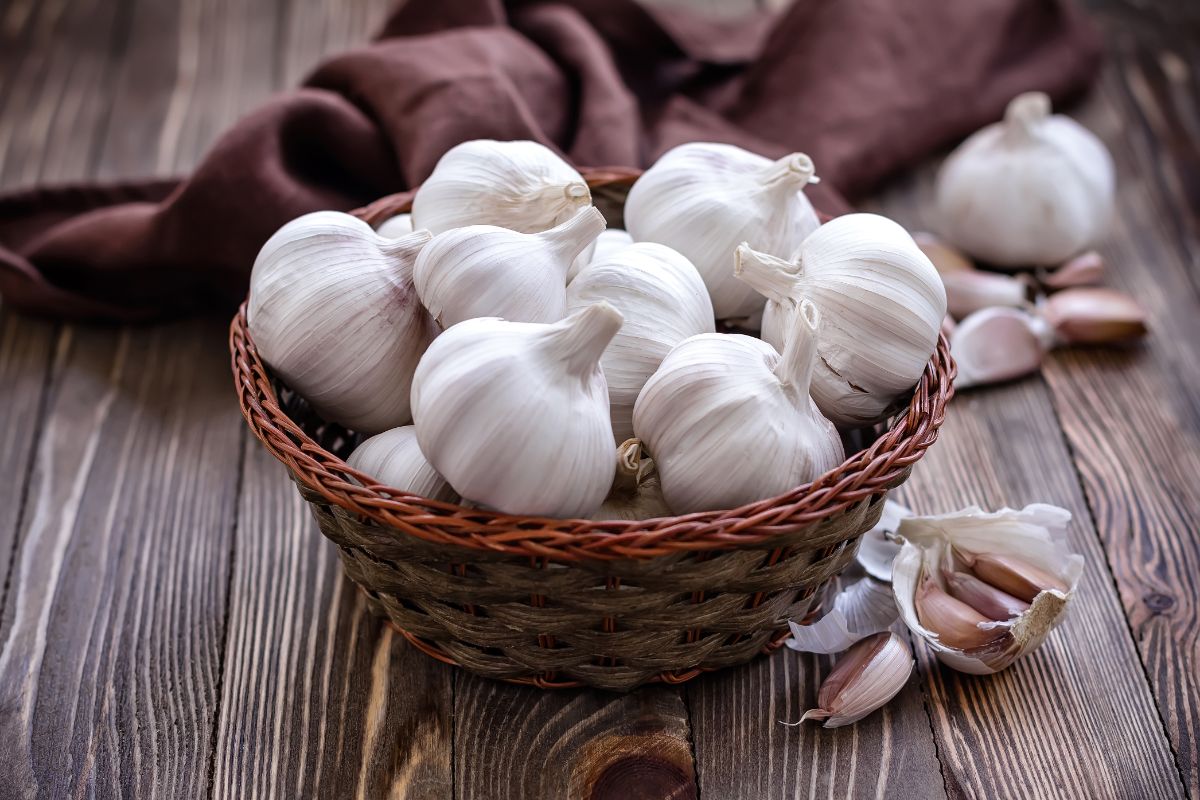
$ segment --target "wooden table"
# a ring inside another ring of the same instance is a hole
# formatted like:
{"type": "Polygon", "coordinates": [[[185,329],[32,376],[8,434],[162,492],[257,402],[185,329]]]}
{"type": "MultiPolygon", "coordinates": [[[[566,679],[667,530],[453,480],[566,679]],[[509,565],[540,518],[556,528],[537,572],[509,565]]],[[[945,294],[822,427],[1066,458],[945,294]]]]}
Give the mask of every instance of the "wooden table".
{"type": "MultiPolygon", "coordinates": [[[[811,704],[830,660],[785,652],[675,688],[651,688],[627,695],[523,689],[471,677],[423,657],[367,612],[280,466],[247,435],[234,403],[222,319],[124,329],[0,316],[0,797],[409,797],[534,798],[563,796],[749,798],[808,796],[1169,798],[1200,794],[1200,241],[1200,7],[1184,2],[1094,2],[1112,49],[1103,80],[1077,114],[1109,143],[1119,167],[1119,209],[1106,247],[1115,284],[1136,294],[1152,315],[1153,333],[1140,347],[1055,352],[1040,376],[956,399],[940,440],[899,498],[922,512],[1047,501],[1072,509],[1072,539],[1088,563],[1073,614],[1038,653],[994,678],[963,677],[920,654],[917,674],[892,705],[856,726],[832,731],[781,726],[811,704]]],[[[322,55],[362,40],[381,18],[388,0],[11,0],[0,6],[0,185],[182,173],[193,165],[217,134],[271,92],[295,84],[322,55]]],[[[872,204],[911,226],[924,226],[934,163],[898,179],[872,204]]]]}

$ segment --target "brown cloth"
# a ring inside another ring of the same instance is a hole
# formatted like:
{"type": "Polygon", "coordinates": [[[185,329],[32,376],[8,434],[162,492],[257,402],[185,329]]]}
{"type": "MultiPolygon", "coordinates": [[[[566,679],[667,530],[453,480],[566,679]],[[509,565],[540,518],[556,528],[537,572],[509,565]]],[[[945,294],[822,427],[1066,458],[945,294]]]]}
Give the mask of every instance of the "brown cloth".
{"type": "Polygon", "coordinates": [[[824,182],[813,194],[818,207],[834,211],[883,177],[999,117],[1006,102],[1021,91],[1041,89],[1061,101],[1085,87],[1097,69],[1100,51],[1091,25],[1068,0],[799,0],[783,15],[725,21],[701,18],[684,10],[646,9],[629,0],[411,0],[394,14],[375,43],[329,59],[296,91],[273,98],[222,137],[189,179],[42,189],[0,195],[0,295],[6,305],[59,316],[132,320],[169,317],[208,308],[227,312],[243,298],[255,253],[270,234],[287,220],[316,209],[350,209],[420,183],[450,145],[473,138],[534,139],[555,148],[579,165],[647,165],[667,148],[693,139],[734,143],[773,157],[798,149],[810,153],[824,182]]]}

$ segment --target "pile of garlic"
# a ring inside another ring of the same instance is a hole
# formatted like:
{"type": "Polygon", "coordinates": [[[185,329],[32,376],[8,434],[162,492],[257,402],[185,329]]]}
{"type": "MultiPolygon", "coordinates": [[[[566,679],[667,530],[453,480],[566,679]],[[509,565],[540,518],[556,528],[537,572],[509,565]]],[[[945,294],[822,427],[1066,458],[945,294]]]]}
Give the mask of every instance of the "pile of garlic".
{"type": "Polygon", "coordinates": [[[388,220],[376,231],[350,215],[330,211],[305,215],[285,225],[265,244],[254,265],[247,314],[249,332],[267,366],[326,419],[369,436],[348,460],[355,479],[373,486],[525,516],[636,519],[734,507],[775,496],[818,477],[844,461],[843,432],[879,423],[903,406],[933,353],[946,309],[946,294],[936,269],[906,230],[881,216],[853,213],[821,225],[803,189],[817,180],[811,159],[797,152],[774,161],[724,144],[688,143],[668,152],[633,185],[624,211],[628,231],[608,230],[582,176],[552,151],[536,142],[466,141],[447,152],[414,197],[412,213],[388,220]],[[763,337],[717,331],[718,320],[751,332],[762,319],[763,337]]]}

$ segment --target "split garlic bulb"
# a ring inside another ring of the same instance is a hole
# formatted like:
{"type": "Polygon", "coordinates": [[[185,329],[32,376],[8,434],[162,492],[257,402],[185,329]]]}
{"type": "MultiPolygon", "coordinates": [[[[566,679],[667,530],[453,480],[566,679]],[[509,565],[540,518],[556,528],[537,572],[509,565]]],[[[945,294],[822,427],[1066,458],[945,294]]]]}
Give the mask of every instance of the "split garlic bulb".
{"type": "Polygon", "coordinates": [[[392,429],[366,439],[353,451],[347,460],[349,466],[372,477],[377,484],[436,500],[453,503],[459,500],[458,494],[429,463],[420,450],[414,427],[410,425],[392,429]]]}
{"type": "Polygon", "coordinates": [[[936,199],[944,236],[971,255],[1000,267],[1055,266],[1097,244],[1103,237],[1112,213],[1115,178],[1112,158],[1099,138],[1067,116],[1050,114],[1050,98],[1038,91],[1017,96],[1009,105],[1003,121],[981,129],[961,144],[947,159],[938,176],[936,199]]]}
{"type": "Polygon", "coordinates": [[[569,282],[573,280],[580,270],[591,263],[605,260],[619,250],[634,243],[632,238],[628,232],[622,229],[608,228],[602,232],[572,264],[567,276],[569,282]]]}
{"type": "Polygon", "coordinates": [[[622,443],[617,449],[617,467],[612,486],[602,505],[591,517],[597,520],[637,520],[668,516],[672,513],[663,497],[654,459],[646,457],[640,441],[634,437],[622,443]]]}
{"type": "Polygon", "coordinates": [[[685,257],[668,247],[654,243],[637,243],[621,249],[604,260],[590,264],[570,284],[567,290],[567,311],[575,311],[602,300],[611,303],[624,317],[623,325],[606,349],[601,363],[608,386],[613,429],[616,440],[620,443],[633,436],[633,408],[641,389],[673,347],[693,335],[713,332],[715,327],[712,306],[703,282],[695,268],[685,257]]]}
{"type": "Polygon", "coordinates": [[[668,151],[636,181],[629,194],[624,211],[627,227],[634,240],[658,242],[674,248],[692,261],[705,281],[718,319],[749,318],[762,309],[763,299],[750,287],[737,281],[733,274],[734,250],[742,241],[767,252],[791,255],[820,223],[803,189],[816,181],[812,160],[798,152],[773,161],[729,144],[688,143],[668,151]]]}
{"type": "Polygon", "coordinates": [[[392,216],[379,225],[376,231],[379,235],[388,238],[398,238],[414,231],[411,214],[405,213],[392,216]]]}
{"type": "Polygon", "coordinates": [[[809,300],[820,310],[820,329],[817,335],[818,358],[811,391],[823,414],[839,426],[855,427],[879,422],[918,381],[935,348],[947,305],[946,293],[936,269],[902,226],[880,215],[860,213],[837,217],[819,228],[803,242],[793,262],[753,250],[747,243],[737,247],[735,272],[740,279],[769,298],[762,322],[762,338],[778,349],[786,348],[792,317],[800,300],[809,300]]]}
{"type": "Polygon", "coordinates": [[[409,398],[412,375],[423,352],[437,332],[435,324],[420,304],[412,280],[412,267],[418,253],[431,239],[429,231],[420,231],[395,239],[384,239],[358,218],[340,212],[326,211],[307,214],[284,225],[262,247],[253,267],[247,313],[248,330],[262,359],[288,386],[304,397],[323,418],[369,434],[408,423],[411,419],[409,398]]]}
{"type": "Polygon", "coordinates": [[[612,485],[616,457],[609,417],[607,387],[599,363],[603,351],[622,324],[621,315],[611,306],[600,302],[553,324],[519,323],[490,318],[472,319],[451,327],[433,342],[416,370],[411,396],[419,446],[430,462],[464,498],[507,513],[554,517],[584,517],[596,511],[612,485]]]}
{"type": "Polygon", "coordinates": [[[567,272],[573,260],[606,227],[603,215],[594,207],[589,207],[557,226],[541,233],[523,233],[488,225],[474,225],[452,229],[436,235],[418,256],[414,268],[414,281],[419,298],[443,329],[475,317],[494,316],[517,322],[556,322],[565,315],[567,272]]]}
{"type": "Polygon", "coordinates": [[[525,233],[540,232],[566,220],[591,203],[590,191],[582,175],[548,148],[533,141],[472,140],[456,145],[442,156],[431,175],[418,189],[413,200],[412,214],[414,226],[437,233],[470,225],[493,225],[525,233]]]}
{"type": "Polygon", "coordinates": [[[684,341],[669,353],[636,400],[633,427],[656,461],[667,504],[678,514],[735,507],[784,493],[837,466],[845,456],[836,428],[822,416],[808,393],[817,352],[818,310],[806,301],[795,316],[789,343],[781,355],[763,341],[739,334],[700,334],[684,341]]]}

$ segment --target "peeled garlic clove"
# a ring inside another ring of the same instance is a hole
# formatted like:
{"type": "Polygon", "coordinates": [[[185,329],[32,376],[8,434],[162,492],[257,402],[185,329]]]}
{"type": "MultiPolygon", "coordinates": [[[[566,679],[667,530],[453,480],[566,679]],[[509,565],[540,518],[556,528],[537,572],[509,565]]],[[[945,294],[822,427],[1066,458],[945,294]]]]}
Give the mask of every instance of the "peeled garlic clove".
{"type": "Polygon", "coordinates": [[[1048,349],[1052,334],[1041,320],[1021,310],[997,307],[981,309],[968,316],[960,322],[950,336],[951,352],[957,364],[958,374],[955,384],[958,389],[1015,379],[1035,371],[1040,367],[1044,352],[1048,349]]]}
{"type": "Polygon", "coordinates": [[[1074,257],[1053,271],[1045,272],[1039,276],[1040,283],[1049,290],[1058,290],[1075,287],[1096,285],[1103,282],[1106,271],[1105,261],[1099,253],[1093,250],[1074,257]]]}
{"type": "Polygon", "coordinates": [[[438,331],[419,302],[411,276],[416,255],[431,240],[428,231],[419,231],[397,239],[384,239],[358,218],[340,212],[324,211],[304,215],[284,225],[263,245],[253,267],[247,311],[248,330],[262,359],[285,384],[305,398],[322,418],[364,433],[375,433],[410,422],[409,387],[419,359],[438,331]]]}
{"type": "Polygon", "coordinates": [[[1139,337],[1146,333],[1146,315],[1140,305],[1129,295],[1107,287],[1065,289],[1050,295],[1042,306],[1042,313],[1059,337],[1070,344],[1093,344],[1114,342],[1139,337]]]}
{"type": "Polygon", "coordinates": [[[1053,590],[1065,593],[1069,589],[1061,579],[1018,556],[987,553],[967,555],[964,560],[975,575],[987,583],[1028,603],[1033,601],[1040,592],[1053,590]]]}
{"type": "Polygon", "coordinates": [[[553,517],[585,517],[599,508],[612,483],[616,458],[609,415],[607,389],[599,364],[603,351],[622,324],[621,315],[609,305],[600,302],[553,324],[516,323],[492,318],[471,319],[451,327],[433,342],[417,369],[412,388],[413,414],[420,448],[431,463],[463,497],[506,513],[553,517]]]}
{"type": "Polygon", "coordinates": [[[617,467],[612,486],[604,502],[591,518],[598,520],[637,520],[671,516],[671,511],[663,498],[655,464],[652,459],[645,456],[640,440],[631,437],[617,448],[617,467]]]}
{"type": "Polygon", "coordinates": [[[808,393],[814,366],[819,315],[812,303],[804,302],[795,317],[795,326],[782,356],[761,340],[738,334],[703,334],[687,339],[672,350],[642,390],[634,407],[633,424],[637,436],[644,442],[655,459],[668,505],[678,514],[740,506],[783,493],[809,481],[838,465],[845,457],[835,426],[822,416],[808,393]]]}
{"type": "Polygon", "coordinates": [[[376,228],[376,233],[381,236],[387,238],[398,238],[413,232],[414,229],[411,214],[404,213],[393,216],[386,220],[376,228]]]}
{"type": "Polygon", "coordinates": [[[1111,156],[1097,137],[1069,117],[1050,114],[1050,101],[1044,93],[1034,92],[1019,95],[1009,104],[1003,121],[983,128],[963,142],[946,160],[938,176],[936,197],[942,232],[948,240],[976,258],[1001,267],[1024,267],[1056,265],[1098,243],[1104,236],[1112,213],[1115,178],[1111,156]]]}
{"type": "Polygon", "coordinates": [[[881,215],[848,214],[829,221],[805,239],[792,262],[753,249],[745,243],[737,248],[735,275],[768,298],[761,332],[765,341],[785,344],[789,321],[797,302],[806,298],[820,310],[822,322],[817,338],[819,355],[811,391],[823,414],[840,427],[859,427],[881,421],[911,392],[932,356],[946,310],[946,291],[936,270],[903,227],[881,215]]]}
{"type": "Polygon", "coordinates": [[[431,175],[419,188],[414,197],[412,211],[414,225],[437,234],[455,228],[473,225],[491,225],[525,233],[536,233],[560,224],[591,204],[590,190],[582,176],[549,148],[532,141],[473,140],[456,145],[442,156],[431,175]]]}
{"type": "Polygon", "coordinates": [[[742,241],[767,252],[791,254],[820,223],[803,189],[817,180],[809,157],[798,152],[773,161],[729,144],[686,143],[667,152],[636,181],[628,196],[624,213],[627,228],[635,240],[663,243],[683,254],[696,266],[708,288],[717,319],[746,318],[762,310],[763,298],[733,276],[734,250],[742,241]]]}
{"type": "Polygon", "coordinates": [[[915,232],[911,235],[919,248],[924,252],[943,279],[949,274],[961,271],[972,271],[976,269],[974,263],[960,251],[933,234],[926,232],[915,232]]]}
{"type": "Polygon", "coordinates": [[[713,309],[703,282],[695,268],[685,257],[668,247],[654,243],[637,243],[623,248],[601,261],[594,262],[580,272],[567,288],[567,311],[572,312],[600,301],[609,302],[623,315],[624,323],[605,351],[601,364],[608,384],[613,431],[618,442],[633,437],[632,415],[635,402],[644,385],[673,347],[691,336],[714,331],[713,309]]]}
{"type": "Polygon", "coordinates": [[[346,462],[350,467],[371,477],[373,481],[367,485],[380,485],[439,501],[454,503],[459,500],[459,496],[445,480],[429,463],[420,450],[414,427],[410,425],[389,430],[364,440],[351,454],[346,462]]]}
{"type": "Polygon", "coordinates": [[[596,263],[608,260],[612,256],[620,250],[634,243],[632,236],[625,230],[613,228],[608,228],[600,233],[598,237],[573,261],[567,276],[568,282],[572,281],[581,269],[592,263],[596,263]]]}
{"type": "Polygon", "coordinates": [[[914,662],[909,646],[895,633],[882,632],[862,640],[847,651],[838,661],[823,683],[818,695],[818,708],[806,711],[799,721],[824,720],[825,728],[835,728],[856,722],[886,704],[901,691],[911,674],[914,662]]]}
{"type": "Polygon", "coordinates": [[[814,622],[802,625],[789,620],[792,637],[784,642],[788,647],[796,651],[829,654],[842,652],[864,638],[890,628],[899,615],[890,586],[868,577],[859,580],[836,594],[827,613],[814,622]]]}
{"type": "Polygon", "coordinates": [[[1019,615],[1029,608],[1029,603],[1019,599],[972,575],[956,571],[944,573],[944,580],[950,596],[966,604],[988,619],[997,620],[1007,620],[1019,615]]]}
{"type": "Polygon", "coordinates": [[[949,313],[958,320],[978,310],[996,306],[1020,308],[1028,304],[1028,289],[1024,283],[1014,278],[1004,275],[971,269],[942,274],[946,291],[949,313]]]}
{"type": "Polygon", "coordinates": [[[541,233],[525,234],[494,226],[474,225],[450,230],[435,236],[415,262],[413,279],[421,301],[443,329],[472,318],[494,316],[517,322],[557,322],[566,314],[566,274],[573,260],[605,227],[604,217],[595,207],[589,207],[556,227],[541,233]]]}

